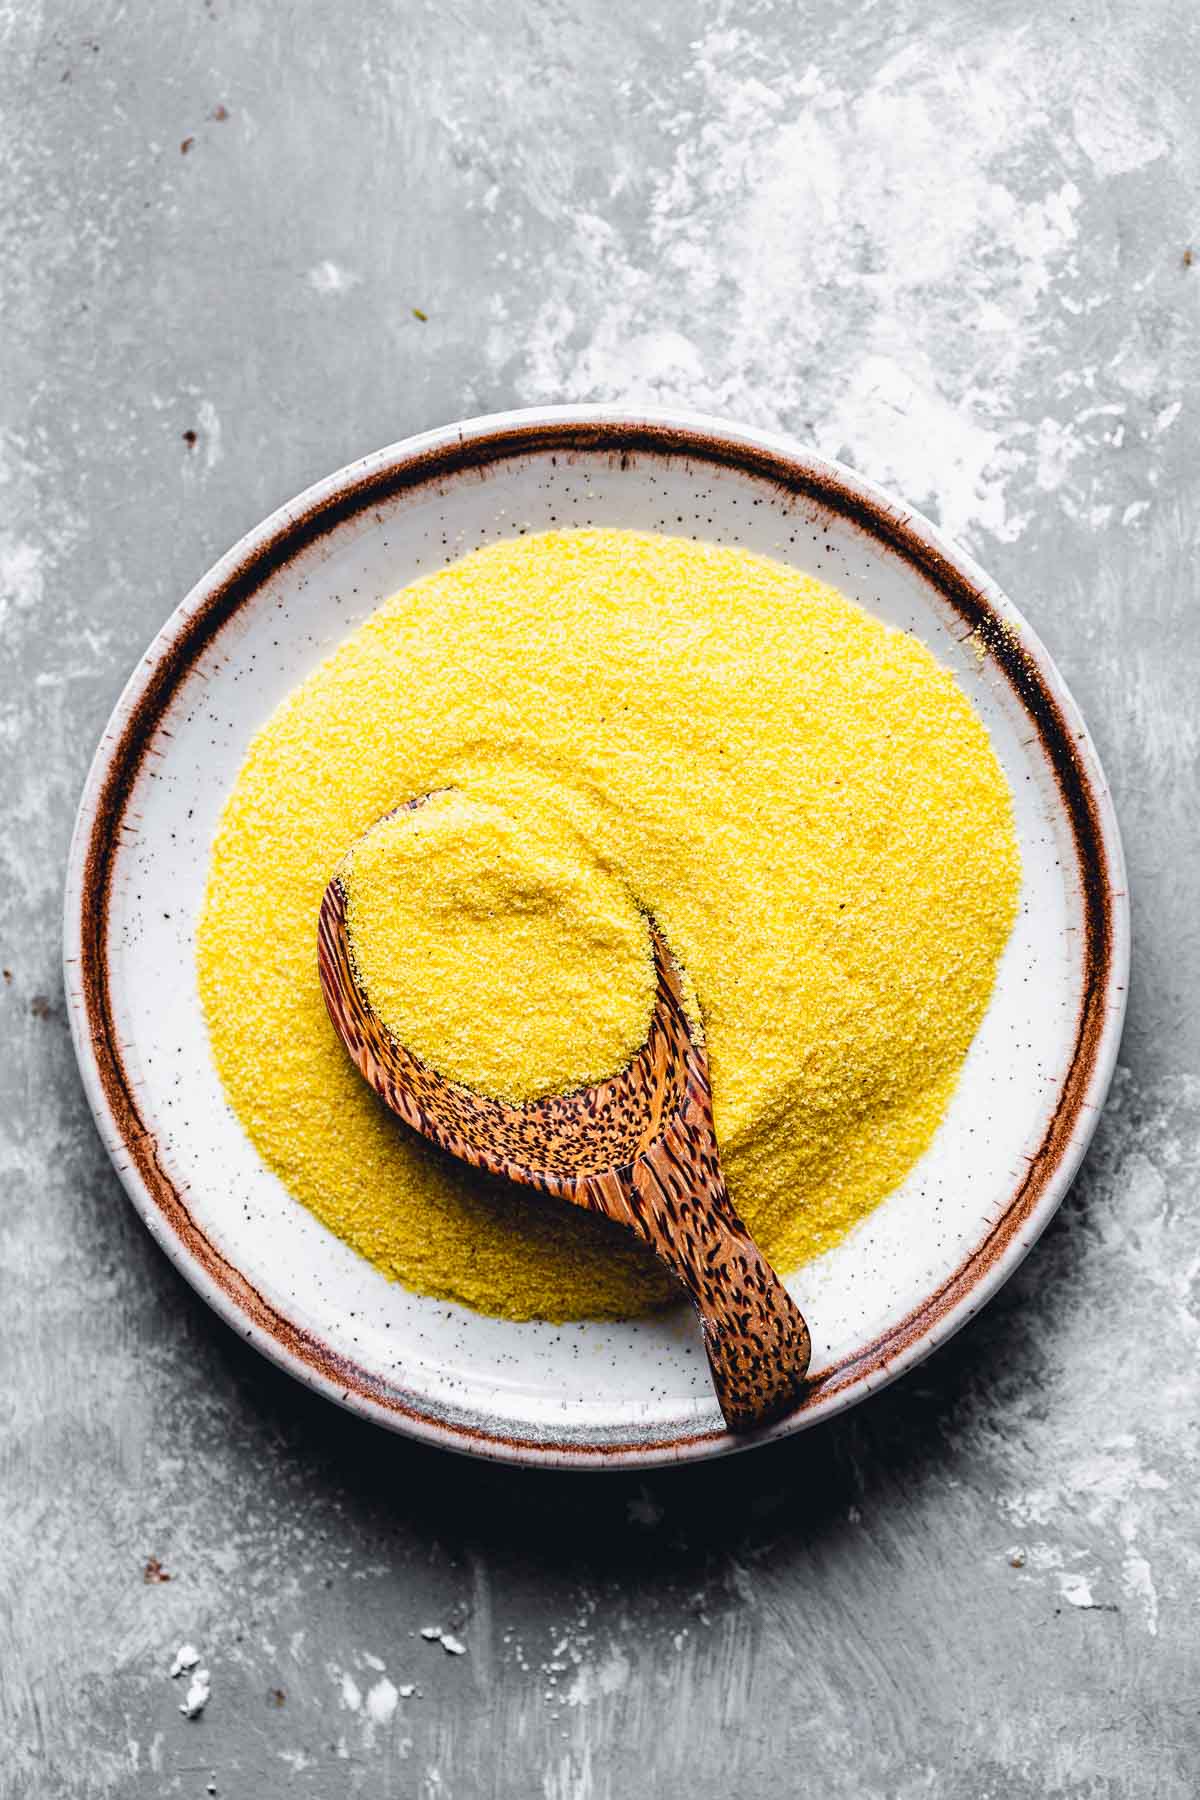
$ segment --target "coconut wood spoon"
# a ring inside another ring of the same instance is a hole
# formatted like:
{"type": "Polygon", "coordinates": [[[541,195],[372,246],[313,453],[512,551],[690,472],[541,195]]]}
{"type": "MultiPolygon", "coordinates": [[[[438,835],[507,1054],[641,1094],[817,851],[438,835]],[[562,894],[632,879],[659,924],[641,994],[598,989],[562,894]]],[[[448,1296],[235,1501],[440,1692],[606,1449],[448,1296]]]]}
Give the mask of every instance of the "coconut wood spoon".
{"type": "Polygon", "coordinates": [[[704,1043],[693,1034],[683,1006],[679,975],[659,928],[649,921],[658,988],[646,1042],[625,1070],[597,1086],[520,1105],[501,1103],[444,1078],[390,1036],[359,985],[350,949],[345,890],[337,872],[325,891],[319,919],[318,950],[320,980],[328,1013],[346,1049],[368,1084],[406,1124],[443,1150],[483,1172],[559,1197],[627,1227],[654,1251],[689,1294],[698,1316],[717,1398],[729,1430],[740,1433],[767,1424],[791,1408],[800,1396],[810,1357],[810,1336],[803,1317],[732,1206],[722,1175],[704,1043]]]}

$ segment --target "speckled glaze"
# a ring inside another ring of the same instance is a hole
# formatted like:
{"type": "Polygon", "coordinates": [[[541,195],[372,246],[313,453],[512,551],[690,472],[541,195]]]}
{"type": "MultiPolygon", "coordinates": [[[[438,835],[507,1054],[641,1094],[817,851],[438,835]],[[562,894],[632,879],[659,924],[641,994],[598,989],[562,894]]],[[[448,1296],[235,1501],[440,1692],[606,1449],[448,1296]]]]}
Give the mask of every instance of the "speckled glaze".
{"type": "Polygon", "coordinates": [[[979,1308],[1017,1266],[1055,1211],[1081,1159],[1112,1072],[1122,1025],[1129,947],[1122,855],[1107,788],[1081,718],[1045,652],[1010,603],[925,521],[841,467],[777,438],[696,416],[579,406],[497,416],[428,434],[375,454],[322,481],[250,534],[198,584],[150,647],[112,717],[88,778],[72,848],[65,903],[66,984],[79,1063],[96,1122],[135,1207],[179,1268],[231,1325],[292,1373],[361,1414],[435,1443],[514,1461],[576,1467],[662,1463],[720,1454],[746,1443],[724,1431],[684,1314],[623,1324],[514,1325],[411,1294],[386,1280],[304,1212],[260,1163],[225,1104],[210,1056],[195,984],[193,931],[213,828],[251,736],[277,702],[391,590],[486,540],[549,526],[592,523],[683,532],[764,552],[831,581],[880,617],[917,633],[960,678],[984,720],[1012,785],[1025,875],[1021,909],[988,1012],[937,1140],[906,1182],[839,1247],[787,1283],[813,1328],[815,1374],[803,1405],[751,1442],[785,1435],[851,1404],[922,1359],[979,1308]]]}

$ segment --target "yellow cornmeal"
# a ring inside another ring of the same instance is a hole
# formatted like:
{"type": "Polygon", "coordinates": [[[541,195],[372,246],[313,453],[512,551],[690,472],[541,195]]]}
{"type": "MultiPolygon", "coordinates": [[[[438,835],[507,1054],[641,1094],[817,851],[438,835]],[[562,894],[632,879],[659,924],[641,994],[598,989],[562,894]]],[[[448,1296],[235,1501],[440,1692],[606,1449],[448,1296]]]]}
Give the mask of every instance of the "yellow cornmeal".
{"type": "Polygon", "coordinates": [[[551,819],[539,819],[537,837],[529,838],[503,810],[450,790],[386,820],[360,840],[342,873],[355,969],[376,1012],[395,1038],[434,1068],[484,1095],[518,1102],[597,1083],[625,1066],[645,1039],[656,990],[647,923],[628,890],[609,873],[589,863],[551,819]]]}
{"type": "Polygon", "coordinates": [[[352,842],[400,802],[451,787],[474,806],[507,860],[472,873],[508,907],[524,882],[534,901],[520,933],[488,939],[491,969],[451,892],[445,902],[464,954],[440,961],[448,1017],[466,1021],[482,979],[496,1028],[495,1051],[476,1027],[460,1051],[500,1089],[565,1084],[577,1043],[579,1078],[625,1050],[646,990],[620,921],[629,902],[655,915],[686,972],[704,1021],[724,1163],[732,1195],[769,1256],[785,1271],[835,1243],[905,1176],[932,1139],[985,1008],[1017,905],[1019,866],[1007,784],[982,726],[952,675],[915,639],[883,625],[829,587],[746,552],[637,533],[594,530],[543,534],[493,545],[397,593],[281,705],[254,741],[218,829],[199,937],[200,984],[218,1067],[233,1106],[260,1152],[301,1202],[378,1267],[415,1288],[513,1318],[614,1316],[652,1306],[671,1292],[656,1266],[618,1233],[561,1204],[482,1181],[426,1151],[365,1088],[326,1019],[315,971],[316,918],[325,883],[352,842]],[[581,922],[567,993],[593,968],[598,998],[587,1018],[555,1018],[522,1046],[498,1011],[534,979],[534,952],[561,951],[563,918],[581,922]],[[548,880],[570,900],[541,936],[536,889],[548,880]]]}

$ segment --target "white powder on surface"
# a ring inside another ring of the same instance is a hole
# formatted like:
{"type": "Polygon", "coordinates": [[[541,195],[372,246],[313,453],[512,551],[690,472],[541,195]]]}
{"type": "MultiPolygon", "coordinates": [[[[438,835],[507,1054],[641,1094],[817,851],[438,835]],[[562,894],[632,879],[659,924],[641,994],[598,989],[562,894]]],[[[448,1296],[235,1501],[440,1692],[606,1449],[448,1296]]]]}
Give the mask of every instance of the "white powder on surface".
{"type": "Polygon", "coordinates": [[[39,607],[44,595],[43,555],[40,547],[7,531],[0,532],[0,624],[4,621],[10,609],[29,611],[39,607]]]}
{"type": "Polygon", "coordinates": [[[594,1663],[584,1662],[580,1664],[565,1695],[567,1706],[588,1706],[599,1698],[621,1692],[629,1683],[632,1672],[631,1662],[623,1650],[614,1644],[602,1659],[594,1663]]]}
{"type": "Polygon", "coordinates": [[[361,277],[355,273],[345,269],[327,258],[313,266],[308,272],[307,279],[309,284],[317,293],[325,296],[345,293],[360,283],[361,277]]]}
{"type": "Polygon", "coordinates": [[[190,1643],[184,1643],[178,1650],[169,1671],[170,1678],[174,1679],[184,1672],[192,1669],[198,1664],[200,1657],[199,1651],[190,1643]]]}
{"type": "Polygon", "coordinates": [[[1145,1556],[1132,1549],[1127,1554],[1122,1565],[1122,1583],[1126,1596],[1137,1603],[1140,1608],[1147,1632],[1152,1636],[1158,1636],[1159,1598],[1150,1563],[1145,1556]]]}
{"type": "Polygon", "coordinates": [[[1096,1605],[1089,1581],[1079,1573],[1064,1573],[1059,1576],[1059,1585],[1062,1596],[1070,1605],[1082,1609],[1093,1609],[1096,1605]]]}
{"type": "MultiPolygon", "coordinates": [[[[1095,1598],[1095,1576],[1070,1567],[1087,1557],[1120,1572],[1121,1614],[1154,1638],[1159,1634],[1161,1601],[1183,1566],[1193,1575],[1191,1551],[1181,1565],[1169,1525],[1183,1481],[1194,1477],[1194,1457],[1187,1460],[1183,1477],[1171,1464],[1179,1410],[1192,1402],[1191,1370],[1200,1340],[1195,1301],[1197,1271],[1192,1213],[1174,1200],[1194,1182],[1198,1161],[1196,1120],[1200,1115],[1200,1079],[1185,1074],[1141,1085],[1126,1067],[1120,1067],[1089,1160],[1094,1229],[1073,1272],[1076,1282],[1092,1281],[1096,1293],[1121,1293],[1136,1320],[1155,1319],[1154,1331],[1129,1330],[1120,1393],[1112,1395],[1084,1313],[1065,1318],[1057,1351],[1054,1414],[1030,1419],[1023,1443],[1028,1467],[1039,1472],[1037,1484],[1016,1482],[999,1493],[999,1508],[1016,1525],[1053,1530],[1057,1543],[1031,1542],[1019,1581],[1044,1582],[1073,1608],[1103,1610],[1116,1602],[1095,1598]],[[1080,1421],[1070,1446],[1051,1421],[1064,1416],[1080,1421]]],[[[1135,713],[1143,754],[1152,735],[1135,713]]]]}
{"type": "Polygon", "coordinates": [[[204,1710],[210,1698],[211,1688],[211,1677],[208,1669],[203,1667],[195,1669],[184,1698],[179,1707],[180,1712],[189,1718],[195,1718],[204,1710]]]}
{"type": "MultiPolygon", "coordinates": [[[[540,301],[531,319],[494,298],[486,354],[529,404],[574,400],[685,406],[788,432],[855,467],[931,513],[954,537],[1012,542],[1047,516],[1047,504],[1088,531],[1104,530],[1147,494],[1158,455],[1152,413],[1179,398],[1183,364],[1149,348],[1131,300],[1106,181],[1147,169],[1164,154],[1172,123],[1148,115],[1143,99],[1105,77],[1103,106],[1079,98],[1088,67],[1067,45],[1048,63],[1032,31],[978,30],[968,44],[908,42],[850,77],[834,56],[799,71],[771,53],[770,31],[719,22],[699,35],[669,97],[651,105],[665,155],[555,220],[562,232],[552,258],[539,260],[540,301]],[[1113,457],[1111,411],[1134,395],[1138,406],[1121,427],[1121,443],[1144,452],[1143,460],[1113,457]],[[1094,314],[1095,324],[1082,339],[1078,319],[1094,314]]],[[[530,255],[515,241],[508,255],[519,270],[530,255]]]]}
{"type": "Polygon", "coordinates": [[[384,1675],[371,1686],[366,1696],[366,1710],[368,1718],[376,1725],[386,1725],[393,1717],[401,1691],[384,1675]]]}

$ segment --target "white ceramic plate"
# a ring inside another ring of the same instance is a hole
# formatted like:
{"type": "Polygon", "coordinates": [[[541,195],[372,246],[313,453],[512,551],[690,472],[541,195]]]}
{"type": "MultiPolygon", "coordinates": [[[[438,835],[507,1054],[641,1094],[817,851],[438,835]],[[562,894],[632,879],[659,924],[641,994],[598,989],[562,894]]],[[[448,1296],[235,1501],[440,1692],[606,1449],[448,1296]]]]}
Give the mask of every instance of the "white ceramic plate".
{"type": "Polygon", "coordinates": [[[210,1054],[194,973],[194,927],[213,830],[252,736],[280,700],[385,597],[421,573],[487,540],[567,522],[658,529],[754,548],[829,580],[881,618],[915,633],[957,674],[985,722],[1013,789],[1024,874],[1022,904],[990,1007],[937,1140],[901,1188],[832,1252],[788,1282],[812,1326],[816,1377],[804,1406],[753,1442],[787,1434],[852,1403],[919,1361],[974,1313],[1017,1266],[1058,1205],[1083,1154],[1114,1065],[1123,1017],[1129,943],[1121,848],[1107,788],[1077,709],[1032,631],[978,568],[918,516],[842,468],[778,438],[688,415],[565,407],[475,420],[393,446],[327,478],[254,530],[195,587],[147,651],[111,718],[86,785],[72,849],[65,902],[66,976],[76,1050],[95,1120],[134,1205],[177,1266],[230,1324],[297,1377],[362,1414],[435,1443],[511,1460],[574,1466],[652,1464],[734,1450],[709,1389],[689,1310],[632,1324],[514,1325],[412,1294],[387,1280],[310,1216],[261,1162],[226,1105],[210,1054]]]}

